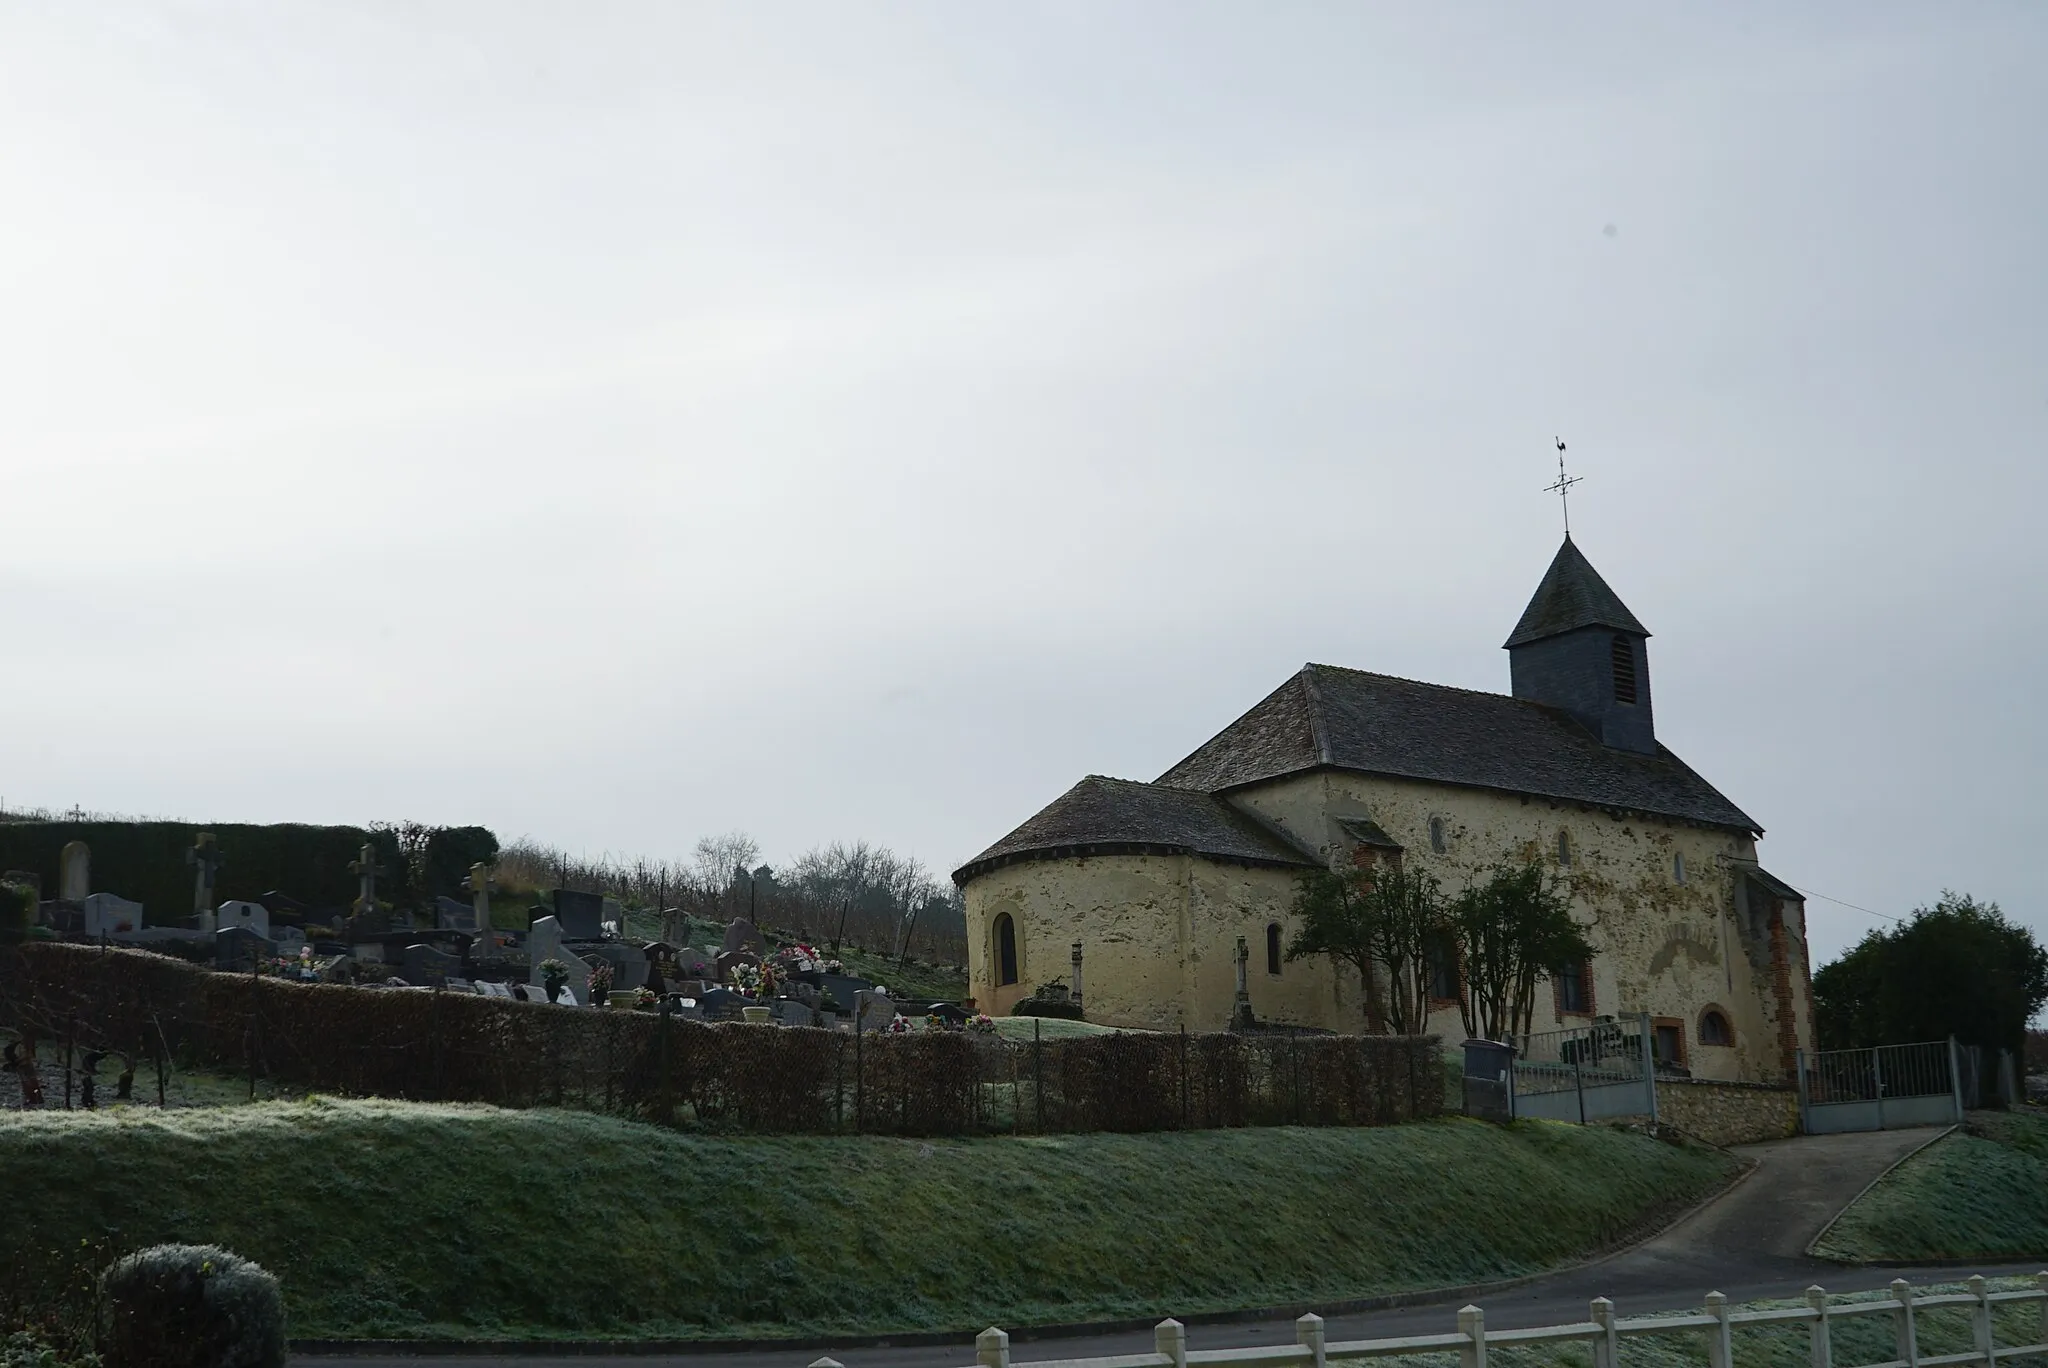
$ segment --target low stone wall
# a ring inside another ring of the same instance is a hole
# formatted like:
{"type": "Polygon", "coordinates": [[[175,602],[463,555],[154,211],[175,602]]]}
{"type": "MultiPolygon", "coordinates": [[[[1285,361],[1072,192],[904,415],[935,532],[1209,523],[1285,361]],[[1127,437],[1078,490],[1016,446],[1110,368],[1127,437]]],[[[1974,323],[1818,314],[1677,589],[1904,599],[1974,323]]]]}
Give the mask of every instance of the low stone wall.
{"type": "Polygon", "coordinates": [[[1710,1143],[1723,1146],[1786,1138],[1798,1132],[1799,1112],[1797,1089],[1792,1086],[1659,1078],[1656,1083],[1658,1122],[1710,1143]]]}

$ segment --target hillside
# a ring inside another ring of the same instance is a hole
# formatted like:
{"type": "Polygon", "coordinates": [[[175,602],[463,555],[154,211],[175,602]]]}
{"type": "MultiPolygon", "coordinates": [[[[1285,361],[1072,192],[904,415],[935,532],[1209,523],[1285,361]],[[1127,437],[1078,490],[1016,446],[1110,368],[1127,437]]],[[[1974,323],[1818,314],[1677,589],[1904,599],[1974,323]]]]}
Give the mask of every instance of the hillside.
{"type": "Polygon", "coordinates": [[[0,1117],[0,1166],[14,1195],[0,1255],[76,1244],[111,1229],[129,1247],[170,1239],[217,1241],[267,1266],[283,1278],[296,1336],[762,1336],[1013,1325],[1343,1298],[1522,1274],[1572,1259],[1724,1179],[1733,1160],[1615,1130],[1532,1123],[1503,1128],[1456,1120],[1385,1129],[1282,1129],[941,1141],[846,1138],[706,1139],[586,1114],[315,1098],[215,1110],[19,1113],[0,1117]]]}
{"type": "Polygon", "coordinates": [[[1815,1252],[1827,1258],[1853,1263],[2048,1256],[2048,1114],[2032,1109],[2007,1113],[1971,1113],[1965,1128],[1918,1152],[1854,1203],[1816,1245],[1815,1252]]]}

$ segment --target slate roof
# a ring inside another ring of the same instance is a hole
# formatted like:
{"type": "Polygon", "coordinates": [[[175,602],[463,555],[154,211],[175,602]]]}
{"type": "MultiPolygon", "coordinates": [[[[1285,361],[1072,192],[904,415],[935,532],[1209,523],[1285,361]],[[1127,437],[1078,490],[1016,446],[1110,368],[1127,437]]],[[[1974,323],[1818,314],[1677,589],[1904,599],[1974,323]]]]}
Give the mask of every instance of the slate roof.
{"type": "Polygon", "coordinates": [[[1498,790],[1628,810],[1760,833],[1762,828],[1666,748],[1652,755],[1608,747],[1562,709],[1512,697],[1435,685],[1355,670],[1310,663],[1234,723],[1161,776],[1158,785],[1217,792],[1293,773],[1326,767],[1498,790]]]}
{"type": "Polygon", "coordinates": [[[1786,901],[1803,903],[1806,899],[1802,892],[1759,867],[1747,870],[1749,877],[1774,897],[1786,901]]]}
{"type": "Polygon", "coordinates": [[[1505,646],[1509,648],[1589,626],[1604,626],[1646,637],[1650,635],[1593,567],[1567,535],[1505,646]]]}
{"type": "Polygon", "coordinates": [[[952,874],[959,885],[994,868],[1024,860],[1095,854],[1196,854],[1251,864],[1312,867],[1320,863],[1311,855],[1210,792],[1090,775],[952,874]]]}

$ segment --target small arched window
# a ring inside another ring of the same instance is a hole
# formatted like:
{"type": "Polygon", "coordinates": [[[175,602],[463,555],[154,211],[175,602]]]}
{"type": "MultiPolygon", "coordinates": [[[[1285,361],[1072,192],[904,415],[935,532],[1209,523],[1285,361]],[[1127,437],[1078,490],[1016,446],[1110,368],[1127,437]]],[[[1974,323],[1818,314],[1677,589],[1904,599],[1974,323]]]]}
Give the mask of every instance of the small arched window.
{"type": "Polygon", "coordinates": [[[1709,1007],[1703,1011],[1699,1023],[1698,1035],[1699,1043],[1704,1046],[1732,1046],[1734,1042],[1732,1029],[1724,1013],[1719,1008],[1709,1007]]]}
{"type": "Polygon", "coordinates": [[[1269,923],[1266,929],[1266,946],[1267,972],[1271,975],[1279,975],[1282,971],[1282,929],[1278,923],[1269,923]]]}
{"type": "Polygon", "coordinates": [[[1429,839],[1433,852],[1441,854],[1446,852],[1446,837],[1444,823],[1442,817],[1432,817],[1429,822],[1429,839]]]}
{"type": "Polygon", "coordinates": [[[1570,838],[1568,832],[1560,830],[1557,836],[1556,846],[1558,864],[1568,867],[1572,864],[1572,851],[1570,838]]]}
{"type": "Polygon", "coordinates": [[[1687,880],[1685,861],[1682,853],[1674,854],[1673,869],[1673,875],[1675,883],[1683,885],[1687,880]]]}
{"type": "Polygon", "coordinates": [[[1637,703],[1637,675],[1634,644],[1627,635],[1614,634],[1611,644],[1611,655],[1614,696],[1617,703],[1632,704],[1637,703]]]}
{"type": "Polygon", "coordinates": [[[1019,981],[1018,953],[1015,924],[1009,913],[1002,913],[996,919],[994,929],[999,986],[1013,985],[1019,981]]]}

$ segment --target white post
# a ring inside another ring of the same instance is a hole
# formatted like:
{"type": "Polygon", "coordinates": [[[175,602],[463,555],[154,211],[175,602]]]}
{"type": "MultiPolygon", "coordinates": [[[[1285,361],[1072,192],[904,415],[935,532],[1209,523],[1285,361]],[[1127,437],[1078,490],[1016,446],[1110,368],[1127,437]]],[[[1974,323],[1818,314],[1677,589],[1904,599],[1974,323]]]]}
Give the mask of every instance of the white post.
{"type": "Polygon", "coordinates": [[[1616,1329],[1614,1304],[1610,1298],[1602,1297],[1593,1300],[1590,1304],[1589,1318],[1601,1328],[1601,1335],[1593,1341],[1593,1368],[1617,1368],[1618,1356],[1618,1333],[1616,1329]]]}
{"type": "Polygon", "coordinates": [[[1808,1304],[1817,1314],[1811,1328],[1810,1368],[1832,1368],[1830,1310],[1827,1295],[1819,1285],[1812,1285],[1805,1291],[1808,1304]]]}
{"type": "Polygon", "coordinates": [[[1072,942],[1071,951],[1072,979],[1071,1000],[1077,1010],[1083,1007],[1083,984],[1082,980],[1083,962],[1083,946],[1081,941],[1072,942]]]}
{"type": "Polygon", "coordinates": [[[1155,1353],[1167,1357],[1175,1368],[1187,1368],[1186,1327],[1176,1319],[1168,1318],[1155,1326],[1155,1353]]]}
{"type": "Polygon", "coordinates": [[[1705,1301],[1705,1312],[1718,1323],[1709,1331],[1709,1368],[1732,1368],[1732,1345],[1727,1296],[1719,1291],[1708,1292],[1705,1301]]]}
{"type": "Polygon", "coordinates": [[[1890,1289],[1900,1308],[1896,1314],[1897,1360],[1908,1368],[1917,1368],[1919,1360],[1915,1319],[1911,1286],[1905,1279],[1894,1279],[1890,1285],[1890,1289]]]}
{"type": "Polygon", "coordinates": [[[994,1327],[989,1327],[979,1334],[976,1340],[977,1368],[1009,1368],[1010,1362],[1009,1337],[1006,1332],[994,1327]]]}
{"type": "Polygon", "coordinates": [[[1311,1350],[1313,1368],[1326,1368],[1326,1347],[1324,1319],[1312,1312],[1297,1319],[1297,1343],[1311,1350]]]}
{"type": "Polygon", "coordinates": [[[1992,1310],[1988,1298],[1987,1281],[1980,1275],[1974,1275],[1965,1282],[1969,1292],[1977,1301],[1971,1312],[1975,1351],[1984,1360],[1985,1368],[1995,1368],[1992,1310]]]}
{"type": "Polygon", "coordinates": [[[1880,1047],[1872,1047],[1872,1066],[1878,1124],[1878,1129],[1884,1129],[1884,1085],[1880,1047]]]}
{"type": "Polygon", "coordinates": [[[1487,1347],[1485,1335],[1485,1321],[1483,1309],[1476,1305],[1467,1305],[1458,1312],[1457,1321],[1459,1333],[1467,1337],[1468,1342],[1459,1347],[1461,1368],[1487,1368],[1487,1347]]]}

